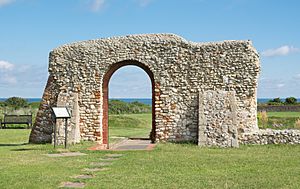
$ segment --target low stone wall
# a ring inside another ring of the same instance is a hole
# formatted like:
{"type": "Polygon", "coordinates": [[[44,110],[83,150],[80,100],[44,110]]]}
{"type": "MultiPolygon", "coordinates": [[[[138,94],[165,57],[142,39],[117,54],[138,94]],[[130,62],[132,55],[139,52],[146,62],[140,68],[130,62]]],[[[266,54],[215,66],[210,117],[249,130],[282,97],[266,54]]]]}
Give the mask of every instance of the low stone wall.
{"type": "Polygon", "coordinates": [[[258,105],[257,108],[258,111],[276,112],[287,112],[285,111],[294,112],[300,112],[300,105],[258,105]]]}
{"type": "Polygon", "coordinates": [[[300,130],[281,130],[265,129],[261,129],[256,132],[250,133],[244,133],[239,136],[239,143],[242,144],[258,144],[262,145],[267,144],[300,144],[300,130]]]}

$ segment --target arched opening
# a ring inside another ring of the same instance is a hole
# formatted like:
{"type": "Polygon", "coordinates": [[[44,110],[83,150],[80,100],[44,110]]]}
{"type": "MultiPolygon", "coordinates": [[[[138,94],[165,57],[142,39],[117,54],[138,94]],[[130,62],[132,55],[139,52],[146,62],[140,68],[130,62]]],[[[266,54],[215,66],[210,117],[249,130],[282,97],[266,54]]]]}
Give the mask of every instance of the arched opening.
{"type": "Polygon", "coordinates": [[[103,134],[102,132],[103,140],[103,144],[107,145],[107,148],[109,148],[109,122],[108,124],[109,118],[109,112],[108,114],[109,106],[109,83],[112,76],[119,68],[130,65],[136,66],[142,69],[146,72],[149,77],[151,81],[152,95],[152,124],[151,131],[149,135],[152,142],[155,142],[155,106],[154,102],[155,98],[154,94],[154,86],[155,86],[153,74],[149,68],[145,65],[137,61],[129,60],[125,61],[124,61],[111,65],[104,77],[103,80],[103,121],[102,119],[103,127],[103,134]]]}

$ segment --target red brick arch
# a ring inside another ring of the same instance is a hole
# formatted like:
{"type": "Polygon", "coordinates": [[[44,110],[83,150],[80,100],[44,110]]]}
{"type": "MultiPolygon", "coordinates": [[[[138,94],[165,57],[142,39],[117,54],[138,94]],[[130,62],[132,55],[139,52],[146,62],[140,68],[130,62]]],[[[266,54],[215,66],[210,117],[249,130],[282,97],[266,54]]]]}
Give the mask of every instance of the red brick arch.
{"type": "Polygon", "coordinates": [[[155,94],[154,90],[155,86],[154,77],[152,72],[149,67],[137,61],[133,60],[127,60],[125,61],[119,62],[114,64],[110,66],[107,72],[104,76],[103,81],[103,122],[102,120],[103,126],[103,130],[102,134],[103,138],[103,144],[108,146],[106,147],[109,148],[109,142],[108,144],[109,139],[109,135],[108,114],[108,101],[109,93],[108,95],[109,87],[109,83],[110,79],[114,72],[118,70],[120,68],[129,65],[133,65],[138,67],[144,70],[150,78],[152,87],[152,128],[150,136],[151,141],[155,143],[155,94]]]}

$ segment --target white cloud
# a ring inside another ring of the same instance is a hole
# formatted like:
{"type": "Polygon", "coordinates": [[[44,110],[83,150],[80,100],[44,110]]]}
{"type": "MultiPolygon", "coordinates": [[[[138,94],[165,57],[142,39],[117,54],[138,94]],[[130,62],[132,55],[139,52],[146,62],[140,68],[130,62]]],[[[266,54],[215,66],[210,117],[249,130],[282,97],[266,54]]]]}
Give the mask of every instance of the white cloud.
{"type": "Polygon", "coordinates": [[[282,79],[270,78],[265,78],[261,80],[259,80],[259,87],[264,90],[278,90],[284,88],[282,87],[286,87],[286,81],[282,79]]]}
{"type": "Polygon", "coordinates": [[[137,1],[139,5],[139,6],[144,7],[148,6],[152,1],[153,0],[137,0],[137,1]]]}
{"type": "Polygon", "coordinates": [[[298,48],[296,48],[292,46],[285,45],[278,48],[274,49],[269,49],[262,52],[262,55],[268,57],[279,56],[283,56],[293,53],[300,53],[300,49],[298,48]]]}
{"type": "Polygon", "coordinates": [[[152,93],[151,90],[152,90],[151,85],[151,81],[149,77],[145,71],[140,68],[136,66],[126,66],[117,70],[112,76],[109,82],[109,97],[112,98],[151,98],[152,93]]]}
{"type": "Polygon", "coordinates": [[[293,78],[298,80],[299,78],[300,80],[300,73],[298,74],[296,74],[293,78]]]}
{"type": "Polygon", "coordinates": [[[282,83],[280,83],[275,86],[279,89],[284,87],[286,85],[282,83]]]}
{"type": "Polygon", "coordinates": [[[20,96],[23,97],[41,97],[48,77],[47,64],[40,65],[32,64],[15,64],[12,70],[0,71],[0,97],[20,96]]]}
{"type": "Polygon", "coordinates": [[[0,60],[0,73],[1,71],[0,78],[0,85],[5,85],[9,84],[7,85],[16,84],[17,82],[17,78],[10,73],[13,71],[15,71],[14,67],[15,68],[14,64],[11,63],[7,61],[0,60]]]}
{"type": "Polygon", "coordinates": [[[266,78],[262,80],[259,81],[258,90],[258,97],[261,98],[269,98],[284,97],[288,97],[293,96],[299,98],[300,90],[299,85],[300,87],[300,74],[298,71],[298,74],[296,74],[290,77],[278,78],[266,78]]]}
{"type": "Polygon", "coordinates": [[[9,74],[5,75],[2,77],[2,79],[5,83],[12,84],[16,84],[17,82],[17,78],[15,76],[7,75],[9,74]]]}
{"type": "Polygon", "coordinates": [[[4,84],[4,86],[17,84],[17,78],[14,76],[10,74],[4,74],[0,75],[0,86],[3,86],[4,84]]]}
{"type": "Polygon", "coordinates": [[[6,61],[0,60],[0,71],[12,70],[14,67],[14,65],[13,64],[6,61]]]}
{"type": "Polygon", "coordinates": [[[16,0],[0,0],[0,7],[2,7],[9,4],[14,2],[16,0]]]}
{"type": "Polygon", "coordinates": [[[96,12],[100,10],[104,7],[105,3],[105,0],[94,0],[92,1],[90,6],[91,10],[96,12]]]}

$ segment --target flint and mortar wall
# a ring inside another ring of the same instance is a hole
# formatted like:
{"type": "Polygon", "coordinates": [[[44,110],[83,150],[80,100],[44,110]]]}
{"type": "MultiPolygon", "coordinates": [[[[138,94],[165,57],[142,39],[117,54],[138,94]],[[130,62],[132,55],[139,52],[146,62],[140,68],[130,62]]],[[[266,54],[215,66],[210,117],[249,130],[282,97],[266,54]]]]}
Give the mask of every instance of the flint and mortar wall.
{"type": "MultiPolygon", "coordinates": [[[[51,106],[57,105],[57,99],[60,94],[66,94],[65,104],[72,110],[74,102],[73,96],[77,96],[78,114],[75,120],[79,120],[80,140],[90,140],[103,142],[103,83],[104,76],[114,64],[130,60],[138,62],[146,67],[153,73],[155,97],[155,137],[157,141],[164,140],[190,140],[197,141],[198,129],[198,92],[212,90],[235,91],[237,126],[239,133],[250,132],[257,129],[256,108],[256,92],[259,69],[259,56],[250,41],[227,41],[212,43],[194,43],[172,34],[149,34],[147,35],[137,35],[86,41],[61,46],[53,50],[50,54],[49,71],[50,75],[38,116],[30,137],[30,142],[51,142],[51,133],[53,125],[50,120],[49,110],[51,106]]],[[[76,129],[76,123],[70,122],[70,128],[76,129]]]]}
{"type": "Polygon", "coordinates": [[[231,147],[239,147],[238,139],[237,126],[238,121],[236,109],[237,109],[236,104],[235,93],[232,91],[201,91],[199,94],[199,124],[198,145],[203,146],[208,146],[231,147]]]}
{"type": "Polygon", "coordinates": [[[241,144],[257,144],[261,145],[268,144],[300,144],[300,130],[280,130],[264,129],[260,129],[260,130],[253,132],[248,133],[244,133],[239,136],[239,140],[241,144]]]}

